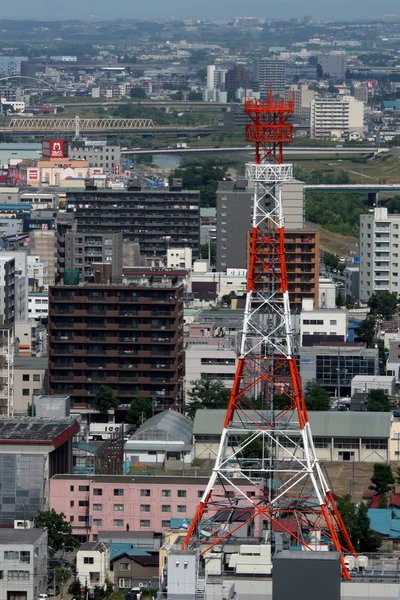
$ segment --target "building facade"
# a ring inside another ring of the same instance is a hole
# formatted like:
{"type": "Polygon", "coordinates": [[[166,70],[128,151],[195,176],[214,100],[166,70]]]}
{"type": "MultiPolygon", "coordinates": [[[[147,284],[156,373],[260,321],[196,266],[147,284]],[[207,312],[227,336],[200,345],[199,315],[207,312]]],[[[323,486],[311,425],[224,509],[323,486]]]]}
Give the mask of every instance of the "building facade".
{"type": "Polygon", "coordinates": [[[310,137],[317,139],[332,139],[335,137],[340,139],[343,134],[347,134],[351,132],[356,132],[361,135],[363,134],[364,122],[364,104],[353,97],[349,96],[343,96],[336,99],[326,98],[317,98],[311,101],[310,126],[310,137]]]}
{"type": "Polygon", "coordinates": [[[347,68],[347,62],[346,57],[344,53],[337,53],[333,54],[329,53],[330,54],[319,54],[317,58],[318,63],[321,67],[323,75],[328,77],[344,79],[347,68]]]}
{"type": "Polygon", "coordinates": [[[400,242],[400,214],[389,215],[386,207],[380,207],[364,215],[360,215],[360,300],[365,303],[374,292],[385,290],[399,295],[400,287],[399,248],[400,242]]]}
{"type": "Polygon", "coordinates": [[[65,233],[65,269],[74,269],[80,272],[82,282],[90,283],[94,283],[94,276],[93,263],[105,263],[111,265],[111,282],[121,283],[123,260],[123,242],[122,233],[83,233],[70,230],[65,233]]]}
{"type": "Polygon", "coordinates": [[[73,212],[78,223],[78,232],[89,233],[95,231],[97,233],[122,232],[124,239],[140,243],[141,253],[148,256],[166,257],[168,247],[191,247],[193,259],[199,258],[200,214],[199,208],[200,194],[196,191],[185,191],[181,189],[159,190],[144,190],[136,189],[123,191],[108,189],[93,190],[66,190],[66,207],[68,212],[73,212]]]}
{"type": "Polygon", "coordinates": [[[88,142],[82,147],[70,147],[69,154],[70,158],[74,160],[83,160],[88,162],[90,167],[100,167],[105,173],[114,173],[118,165],[119,168],[121,161],[121,150],[120,146],[96,145],[95,147],[88,142]]]}
{"type": "Polygon", "coordinates": [[[78,551],[76,557],[76,574],[82,586],[92,589],[96,586],[103,588],[106,584],[107,579],[109,579],[110,561],[110,552],[108,546],[101,542],[85,542],[78,551]]]}
{"type": "Polygon", "coordinates": [[[284,95],[286,83],[286,61],[277,59],[263,59],[258,62],[257,69],[258,86],[262,98],[272,87],[273,95],[284,95]]]}
{"type": "Polygon", "coordinates": [[[180,406],[183,374],[183,288],[175,278],[143,279],[141,284],[119,285],[92,284],[75,286],[57,286],[49,288],[49,394],[70,394],[73,405],[85,407],[92,404],[101,384],[110,386],[120,401],[120,409],[125,412],[136,397],[152,398],[154,412],[180,406]]]}
{"type": "Polygon", "coordinates": [[[225,344],[225,339],[220,339],[220,345],[189,345],[185,352],[185,400],[187,405],[190,401],[189,394],[192,388],[192,382],[205,376],[209,376],[222,382],[228,389],[232,388],[236,370],[237,362],[237,354],[234,348],[229,348],[229,343],[225,344]]]}
{"type": "Polygon", "coordinates": [[[46,592],[47,586],[47,572],[48,538],[47,531],[42,529],[2,529],[0,537],[0,586],[0,597],[5,600],[37,600],[40,593],[46,592]]]}
{"type": "Polygon", "coordinates": [[[34,402],[33,398],[37,398],[43,393],[47,371],[48,362],[47,357],[30,357],[26,358],[16,357],[14,360],[14,415],[22,415],[26,416],[28,411],[28,405],[34,402]]]}

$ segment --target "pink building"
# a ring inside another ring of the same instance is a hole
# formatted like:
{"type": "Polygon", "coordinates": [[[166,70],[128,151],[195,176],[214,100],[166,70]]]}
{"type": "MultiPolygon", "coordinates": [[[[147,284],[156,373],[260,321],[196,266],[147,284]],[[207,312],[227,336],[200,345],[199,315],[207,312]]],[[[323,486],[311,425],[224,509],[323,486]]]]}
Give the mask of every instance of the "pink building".
{"type": "MultiPolygon", "coordinates": [[[[96,539],[96,534],[100,531],[162,531],[169,528],[171,518],[185,518],[192,519],[208,481],[206,477],[122,476],[91,476],[57,475],[50,480],[50,507],[65,514],[72,526],[74,535],[83,541],[96,539]]],[[[220,487],[220,494],[224,493],[220,487]]]]}

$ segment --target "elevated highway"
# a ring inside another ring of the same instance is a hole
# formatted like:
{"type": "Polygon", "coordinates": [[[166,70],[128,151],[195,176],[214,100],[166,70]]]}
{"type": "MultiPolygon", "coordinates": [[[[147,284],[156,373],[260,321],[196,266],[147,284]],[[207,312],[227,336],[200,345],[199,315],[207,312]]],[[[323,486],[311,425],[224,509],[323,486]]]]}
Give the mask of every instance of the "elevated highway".
{"type": "MultiPolygon", "coordinates": [[[[132,149],[122,151],[121,154],[125,155],[140,154],[175,154],[198,153],[206,153],[237,152],[254,154],[254,147],[244,146],[235,146],[213,147],[188,148],[180,148],[132,149]]],[[[291,146],[285,149],[285,156],[308,155],[335,155],[333,154],[347,155],[374,154],[378,149],[374,147],[343,147],[339,148],[331,147],[299,147],[291,146]]]]}

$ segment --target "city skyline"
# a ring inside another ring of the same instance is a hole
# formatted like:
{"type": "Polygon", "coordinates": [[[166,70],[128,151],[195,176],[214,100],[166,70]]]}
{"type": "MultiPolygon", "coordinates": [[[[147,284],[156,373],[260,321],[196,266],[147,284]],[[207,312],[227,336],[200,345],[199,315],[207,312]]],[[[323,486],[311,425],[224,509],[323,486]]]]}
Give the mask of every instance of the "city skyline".
{"type": "Polygon", "coordinates": [[[55,20],[97,18],[113,19],[124,18],[167,19],[173,17],[178,20],[191,18],[200,19],[229,19],[238,16],[254,16],[264,18],[278,18],[285,19],[311,15],[316,19],[337,20],[347,20],[367,18],[378,18],[388,13],[399,13],[398,1],[394,0],[384,0],[378,5],[371,0],[355,0],[350,4],[344,0],[338,0],[333,10],[331,4],[323,5],[316,0],[307,0],[300,5],[296,0],[269,0],[265,1],[255,0],[245,5],[238,0],[224,1],[217,4],[205,1],[199,5],[189,5],[182,0],[171,0],[166,4],[156,0],[152,0],[145,5],[137,3],[128,5],[122,0],[116,0],[112,4],[102,1],[85,3],[84,8],[78,0],[71,0],[66,8],[65,3],[44,0],[38,5],[34,5],[26,0],[22,0],[18,5],[7,5],[4,9],[2,15],[3,19],[31,19],[35,20],[46,19],[55,20]]]}

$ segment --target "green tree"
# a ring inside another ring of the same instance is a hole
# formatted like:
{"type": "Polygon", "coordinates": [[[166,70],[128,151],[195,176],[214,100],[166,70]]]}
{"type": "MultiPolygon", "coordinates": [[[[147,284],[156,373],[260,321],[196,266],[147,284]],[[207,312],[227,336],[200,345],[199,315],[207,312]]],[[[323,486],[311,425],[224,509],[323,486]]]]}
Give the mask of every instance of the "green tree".
{"type": "Polygon", "coordinates": [[[53,509],[46,511],[39,510],[34,517],[34,524],[36,528],[46,529],[48,534],[49,555],[52,557],[55,553],[63,549],[67,552],[79,547],[79,542],[72,536],[72,526],[66,519],[66,515],[63,513],[58,513],[53,509]]]}
{"type": "Polygon", "coordinates": [[[375,336],[375,320],[372,318],[368,318],[361,322],[359,326],[355,331],[357,338],[361,341],[367,344],[368,347],[372,347],[374,342],[375,336]]]}
{"type": "Polygon", "coordinates": [[[139,427],[141,424],[152,416],[152,399],[140,397],[132,400],[131,404],[126,416],[126,421],[139,427]]]}
{"type": "Polygon", "coordinates": [[[33,417],[36,416],[36,407],[29,403],[28,404],[27,410],[27,414],[29,417],[33,417]]]}
{"type": "Polygon", "coordinates": [[[72,597],[77,599],[81,597],[81,587],[82,587],[79,579],[74,579],[74,581],[69,585],[68,589],[68,593],[72,595],[72,597]]]}
{"type": "Polygon", "coordinates": [[[95,410],[101,413],[107,413],[109,410],[117,408],[119,405],[119,400],[114,396],[114,392],[110,387],[105,385],[101,385],[95,397],[95,410]]]}
{"type": "Polygon", "coordinates": [[[390,405],[389,398],[385,391],[380,389],[372,389],[368,392],[367,401],[367,410],[371,412],[390,412],[390,405]]]}
{"type": "Polygon", "coordinates": [[[273,404],[275,410],[284,410],[290,408],[292,404],[292,399],[287,395],[283,393],[279,394],[275,394],[273,404]]]}
{"type": "Polygon", "coordinates": [[[387,506],[386,495],[392,489],[392,485],[396,482],[395,481],[390,464],[379,463],[375,463],[371,480],[372,485],[369,486],[369,489],[374,491],[376,495],[380,496],[380,507],[382,508],[387,506]]]}
{"type": "Polygon", "coordinates": [[[344,298],[341,290],[339,289],[337,294],[336,297],[336,306],[340,308],[341,307],[344,305],[344,298]]]}
{"type": "Polygon", "coordinates": [[[190,381],[191,389],[187,394],[186,413],[193,419],[198,409],[217,409],[226,408],[228,404],[230,394],[230,390],[224,386],[224,385],[220,380],[212,378],[210,375],[205,375],[200,379],[190,381]]]}
{"type": "Polygon", "coordinates": [[[135,88],[135,87],[131,89],[130,93],[130,97],[133,99],[146,99],[147,97],[147,95],[144,89],[142,88],[135,88]]]}
{"type": "Polygon", "coordinates": [[[387,319],[391,319],[393,314],[397,307],[398,299],[398,295],[395,293],[391,293],[387,291],[379,291],[372,294],[368,300],[368,304],[371,309],[371,313],[377,315],[382,315],[383,318],[387,319]]]}
{"type": "Polygon", "coordinates": [[[316,380],[312,380],[307,383],[304,394],[307,410],[314,411],[328,411],[330,408],[330,395],[323,387],[318,384],[316,380]]]}
{"type": "MultiPolygon", "coordinates": [[[[358,507],[351,501],[350,495],[346,495],[338,501],[337,506],[351,541],[356,551],[361,553],[368,552],[375,552],[379,547],[381,543],[379,535],[370,528],[370,520],[368,516],[368,508],[364,503],[360,503],[358,507]]],[[[340,535],[340,543],[346,548],[346,543],[343,537],[340,535]]]]}
{"type": "Polygon", "coordinates": [[[210,253],[210,259],[211,265],[215,265],[216,263],[216,244],[211,242],[210,246],[210,248],[208,243],[200,245],[200,250],[201,258],[207,260],[209,257],[209,251],[210,253]]]}

